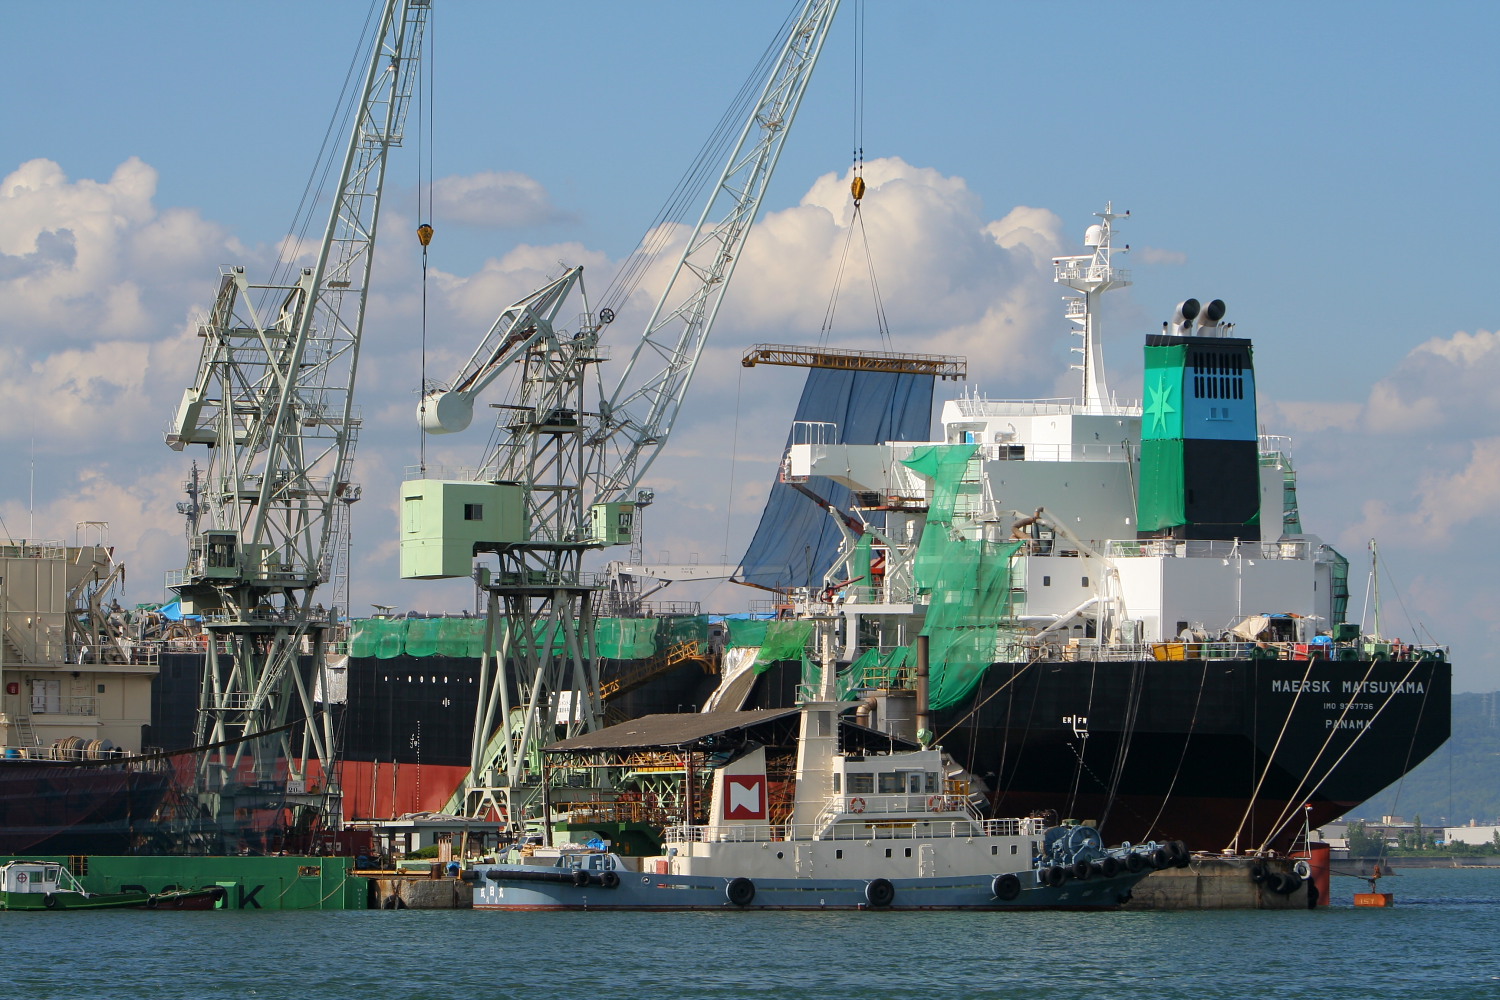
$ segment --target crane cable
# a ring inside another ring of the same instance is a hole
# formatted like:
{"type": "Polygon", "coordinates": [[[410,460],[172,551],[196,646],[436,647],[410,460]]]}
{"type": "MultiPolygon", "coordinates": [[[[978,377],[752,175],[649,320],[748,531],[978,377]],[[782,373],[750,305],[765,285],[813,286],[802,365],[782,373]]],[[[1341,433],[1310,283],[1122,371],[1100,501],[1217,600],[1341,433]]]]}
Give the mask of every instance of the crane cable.
{"type": "Polygon", "coordinates": [[[831,333],[839,295],[849,263],[850,250],[857,230],[863,247],[866,269],[871,289],[878,331],[882,348],[891,350],[891,339],[869,239],[862,212],[862,204],[867,188],[863,175],[864,160],[863,139],[864,115],[864,55],[865,5],[861,2],[855,5],[855,31],[853,131],[853,159],[850,189],[853,202],[853,210],[849,227],[834,278],[833,287],[818,338],[818,346],[826,346],[831,333]]]}
{"type": "MultiPolygon", "coordinates": [[[[432,161],[433,151],[432,133],[433,125],[433,61],[434,36],[430,23],[426,35],[429,57],[426,61],[427,76],[425,94],[419,93],[417,101],[418,121],[418,148],[417,152],[418,172],[416,190],[418,219],[431,219],[433,203],[432,185],[433,171],[432,161]],[[424,188],[423,155],[424,150],[428,158],[425,180],[426,207],[424,212],[423,200],[424,188]],[[423,95],[426,99],[425,117],[423,95]]],[[[427,361],[428,289],[428,249],[434,230],[429,220],[419,223],[416,232],[421,248],[421,286],[419,415],[425,414],[428,387],[426,371],[427,361]]],[[[419,466],[421,475],[425,476],[427,468],[426,455],[427,433],[424,420],[419,420],[419,466]]],[[[418,88],[423,87],[420,72],[417,80],[418,88]]]]}

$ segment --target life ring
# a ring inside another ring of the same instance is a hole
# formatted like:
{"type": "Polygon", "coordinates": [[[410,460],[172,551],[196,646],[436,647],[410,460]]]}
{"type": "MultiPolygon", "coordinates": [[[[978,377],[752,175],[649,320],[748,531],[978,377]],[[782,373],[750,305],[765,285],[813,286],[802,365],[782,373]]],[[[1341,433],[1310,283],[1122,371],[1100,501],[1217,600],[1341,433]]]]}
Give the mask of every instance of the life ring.
{"type": "Polygon", "coordinates": [[[865,897],[870,906],[877,908],[890,906],[894,899],[895,891],[891,882],[884,878],[876,878],[867,883],[865,890],[865,897]]]}
{"type": "Polygon", "coordinates": [[[55,908],[59,905],[55,894],[51,893],[45,894],[43,903],[46,908],[51,909],[55,908]]]}
{"type": "Polygon", "coordinates": [[[938,796],[930,796],[927,801],[927,811],[932,812],[943,811],[945,804],[942,797],[938,796]]]}
{"type": "Polygon", "coordinates": [[[1305,860],[1297,860],[1293,866],[1293,871],[1301,878],[1305,880],[1311,876],[1311,868],[1309,862],[1305,860]]]}
{"type": "Polygon", "coordinates": [[[754,884],[750,879],[743,877],[736,877],[728,882],[725,890],[728,901],[735,906],[742,907],[746,906],[752,902],[756,892],[754,884]]]}
{"type": "Polygon", "coordinates": [[[992,881],[991,888],[992,894],[1002,901],[1007,902],[1015,900],[1019,895],[1022,889],[1021,881],[1015,874],[1007,873],[995,877],[992,881]]]}
{"type": "Polygon", "coordinates": [[[862,813],[865,809],[866,804],[864,799],[860,797],[852,797],[849,802],[849,811],[852,813],[862,813]]]}

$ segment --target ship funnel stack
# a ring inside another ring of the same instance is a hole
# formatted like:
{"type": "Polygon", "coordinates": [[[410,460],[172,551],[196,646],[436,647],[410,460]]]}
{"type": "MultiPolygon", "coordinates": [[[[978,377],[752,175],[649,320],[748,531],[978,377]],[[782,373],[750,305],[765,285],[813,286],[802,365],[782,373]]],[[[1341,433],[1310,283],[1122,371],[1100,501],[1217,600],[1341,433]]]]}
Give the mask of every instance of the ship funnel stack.
{"type": "Polygon", "coordinates": [[[1175,311],[1171,323],[1171,331],[1176,335],[1185,336],[1190,334],[1193,323],[1199,315],[1201,307],[1199,301],[1193,297],[1180,302],[1175,311]]]}
{"type": "Polygon", "coordinates": [[[1227,336],[1233,325],[1222,323],[1227,308],[1221,299],[1210,300],[1206,306],[1191,297],[1179,304],[1162,334],[1148,335],[1145,350],[1145,402],[1142,413],[1142,448],[1137,503],[1139,537],[1255,541],[1261,540],[1261,495],[1252,349],[1249,341],[1227,336]]]}
{"type": "Polygon", "coordinates": [[[1198,319],[1199,328],[1206,336],[1209,332],[1217,329],[1226,312],[1226,306],[1222,299],[1214,299],[1205,306],[1200,313],[1198,319]]]}

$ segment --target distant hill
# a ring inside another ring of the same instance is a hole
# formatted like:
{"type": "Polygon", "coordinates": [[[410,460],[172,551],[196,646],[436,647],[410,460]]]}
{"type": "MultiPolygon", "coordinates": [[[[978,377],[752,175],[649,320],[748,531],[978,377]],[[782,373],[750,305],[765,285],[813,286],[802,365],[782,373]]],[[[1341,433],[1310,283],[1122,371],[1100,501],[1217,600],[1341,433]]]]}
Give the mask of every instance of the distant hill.
{"type": "Polygon", "coordinates": [[[1419,815],[1426,825],[1464,825],[1472,819],[1483,825],[1496,823],[1500,815],[1500,692],[1481,694],[1459,694],[1453,696],[1451,739],[1403,778],[1349,813],[1350,818],[1377,819],[1385,815],[1397,815],[1408,821],[1419,815]]]}

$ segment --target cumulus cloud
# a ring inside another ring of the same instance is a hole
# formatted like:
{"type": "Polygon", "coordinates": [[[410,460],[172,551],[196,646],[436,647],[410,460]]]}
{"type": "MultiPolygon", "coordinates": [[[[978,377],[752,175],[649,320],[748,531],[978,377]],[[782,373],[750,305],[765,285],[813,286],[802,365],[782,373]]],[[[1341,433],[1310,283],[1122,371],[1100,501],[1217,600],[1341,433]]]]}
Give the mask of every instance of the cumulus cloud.
{"type": "Polygon", "coordinates": [[[1132,246],[1131,255],[1137,260],[1144,264],[1153,265],[1182,265],[1187,263],[1189,257],[1184,252],[1148,246],[1132,246]]]}
{"type": "Polygon", "coordinates": [[[474,174],[440,178],[432,185],[432,200],[435,220],[467,225],[506,228],[551,224],[570,221],[572,216],[556,208],[544,186],[531,177],[517,172],[485,171],[474,174]]]}
{"type": "Polygon", "coordinates": [[[1500,431],[1500,402],[1492,389],[1500,375],[1500,334],[1482,330],[1470,333],[1460,331],[1449,337],[1434,338],[1414,348],[1391,374],[1373,386],[1367,404],[1366,421],[1371,431],[1395,434],[1425,434],[1443,426],[1460,426],[1467,430],[1500,431]]]}
{"type": "Polygon", "coordinates": [[[57,163],[43,159],[29,160],[0,180],[0,298],[5,304],[4,326],[45,333],[51,344],[87,345],[102,336],[138,341],[151,339],[163,333],[153,320],[165,302],[180,291],[173,282],[211,247],[223,246],[223,232],[187,210],[158,213],[153,203],[157,180],[156,170],[135,157],[121,163],[107,182],[69,179],[57,163]]]}

